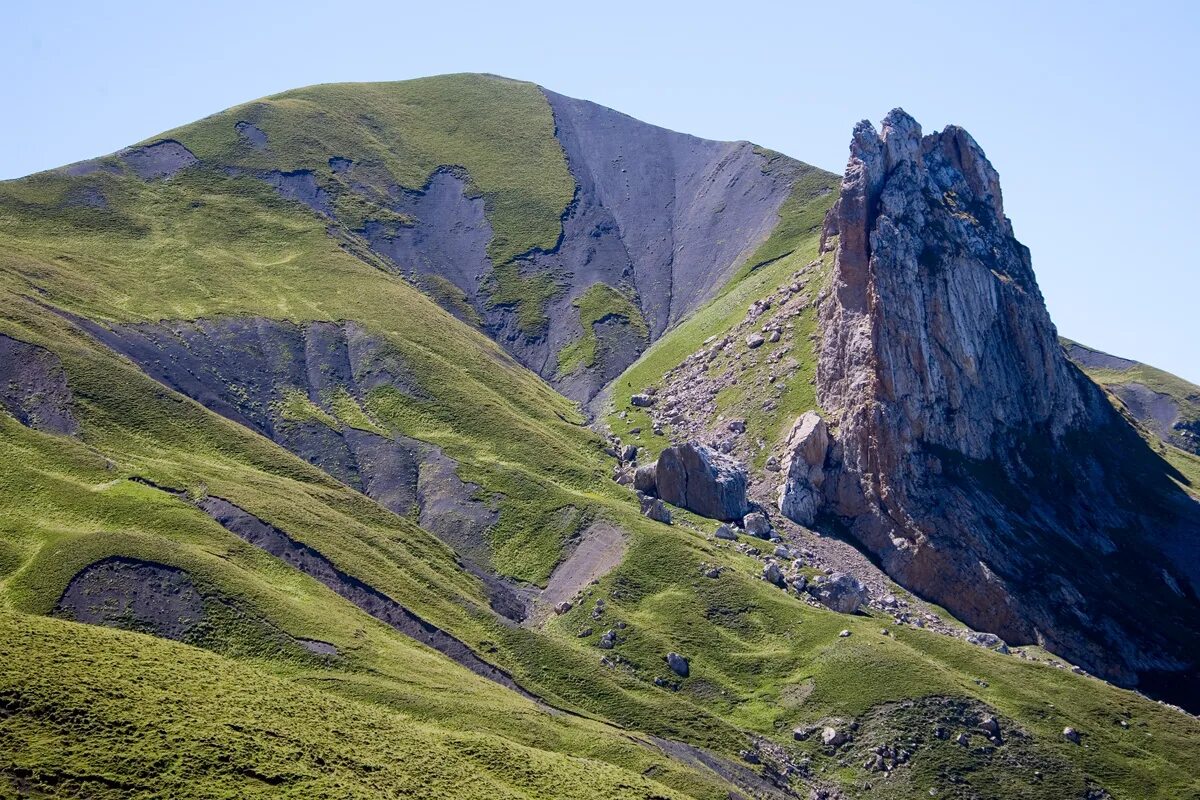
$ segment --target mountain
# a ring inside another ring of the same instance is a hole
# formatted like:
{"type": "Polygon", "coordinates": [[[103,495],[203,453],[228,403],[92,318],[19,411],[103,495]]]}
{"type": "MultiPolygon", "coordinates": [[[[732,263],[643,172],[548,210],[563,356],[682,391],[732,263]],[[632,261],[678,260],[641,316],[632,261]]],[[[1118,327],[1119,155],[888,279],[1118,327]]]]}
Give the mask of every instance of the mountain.
{"type": "MultiPolygon", "coordinates": [[[[0,185],[0,642],[0,793],[18,796],[593,797],[918,797],[1175,797],[1197,792],[1199,726],[1191,714],[1083,673],[1067,639],[999,641],[1010,630],[969,630],[950,603],[856,539],[850,514],[799,524],[776,512],[790,430],[809,411],[827,415],[834,449],[854,446],[853,427],[832,418],[828,283],[847,269],[823,222],[844,189],[837,177],[747,143],[716,143],[663,130],[529,84],[480,74],[394,83],[317,86],[251,102],[99,158],[0,185]],[[741,475],[757,517],[732,527],[638,496],[630,484],[662,450],[693,439],[704,463],[741,475]],[[670,512],[671,525],[642,515],[642,505],[670,512]]],[[[1119,454],[1143,453],[1147,440],[1059,355],[1048,362],[1092,419],[1111,424],[1119,454]]],[[[1154,497],[1186,498],[1187,476],[1147,459],[1154,497]]],[[[1049,349],[1058,345],[1039,304],[1012,298],[1011,309],[1049,349]]],[[[1150,610],[1176,614],[1166,578],[1129,584],[1150,610]]],[[[1177,631],[1146,613],[1146,636],[1187,644],[1187,619],[1177,631]]],[[[1055,516],[1028,538],[1054,544],[1067,523],[1055,516]]],[[[1012,592],[1014,615],[1038,608],[1039,593],[1012,592]]],[[[1166,558],[1167,574],[1192,603],[1195,590],[1166,558]]],[[[948,248],[970,232],[956,216],[943,237],[948,248]]],[[[1181,703],[1188,698],[1165,680],[1146,689],[1181,703]]],[[[847,391],[848,414],[878,397],[847,391]]],[[[912,489],[901,508],[923,510],[926,496],[912,489]]]]}

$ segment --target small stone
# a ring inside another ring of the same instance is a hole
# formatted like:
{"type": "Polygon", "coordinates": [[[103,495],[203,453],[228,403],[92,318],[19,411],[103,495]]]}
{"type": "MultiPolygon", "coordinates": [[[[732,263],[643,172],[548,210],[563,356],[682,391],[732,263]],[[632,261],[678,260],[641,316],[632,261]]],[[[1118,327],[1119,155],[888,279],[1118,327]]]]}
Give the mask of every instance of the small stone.
{"type": "Polygon", "coordinates": [[[837,747],[844,743],[849,739],[848,734],[833,727],[825,727],[822,732],[822,741],[826,746],[837,747]]]}
{"type": "Polygon", "coordinates": [[[727,426],[729,431],[735,434],[743,434],[746,430],[746,425],[745,420],[740,419],[730,420],[727,426]]]}
{"type": "Polygon", "coordinates": [[[616,632],[610,629],[603,634],[598,642],[598,646],[603,649],[611,649],[615,646],[616,640],[616,632]]]}
{"type": "Polygon", "coordinates": [[[763,567],[762,576],[765,581],[774,585],[779,586],[783,586],[783,576],[777,564],[770,562],[763,567]]]}
{"type": "Polygon", "coordinates": [[[642,408],[649,407],[655,403],[655,399],[653,396],[645,394],[633,394],[630,400],[632,406],[642,408]]]}
{"type": "Polygon", "coordinates": [[[746,337],[746,344],[751,349],[755,349],[763,345],[765,341],[764,337],[756,333],[746,337]]]}
{"type": "Polygon", "coordinates": [[[979,726],[987,735],[993,738],[998,738],[1000,734],[1000,727],[998,722],[994,716],[986,716],[981,722],[979,726]]]}
{"type": "Polygon", "coordinates": [[[960,745],[966,747],[970,745],[970,739],[968,734],[964,732],[960,732],[955,739],[955,743],[960,745]]]}
{"type": "Polygon", "coordinates": [[[623,462],[631,462],[637,459],[638,447],[633,444],[629,444],[624,447],[621,454],[623,462]]]}
{"type": "Polygon", "coordinates": [[[1081,739],[1080,734],[1072,727],[1068,726],[1063,729],[1063,737],[1074,744],[1079,744],[1081,739]]]}
{"type": "Polygon", "coordinates": [[[573,605],[568,601],[562,601],[554,606],[554,610],[556,614],[561,615],[570,611],[573,605]]]}
{"type": "Polygon", "coordinates": [[[593,634],[593,630],[591,627],[584,627],[577,634],[578,638],[585,638],[593,634]]]}
{"type": "Polygon", "coordinates": [[[731,526],[727,524],[722,524],[717,529],[714,536],[718,539],[725,540],[736,541],[738,537],[731,526]]]}
{"type": "Polygon", "coordinates": [[[851,631],[847,629],[843,629],[839,634],[839,637],[845,638],[851,636],[851,631]]]}
{"type": "Polygon", "coordinates": [[[775,557],[788,560],[792,559],[792,552],[785,546],[779,545],[774,550],[775,557]]]}
{"type": "Polygon", "coordinates": [[[780,339],[780,332],[776,329],[771,331],[768,337],[768,341],[772,343],[777,343],[780,339]]]}

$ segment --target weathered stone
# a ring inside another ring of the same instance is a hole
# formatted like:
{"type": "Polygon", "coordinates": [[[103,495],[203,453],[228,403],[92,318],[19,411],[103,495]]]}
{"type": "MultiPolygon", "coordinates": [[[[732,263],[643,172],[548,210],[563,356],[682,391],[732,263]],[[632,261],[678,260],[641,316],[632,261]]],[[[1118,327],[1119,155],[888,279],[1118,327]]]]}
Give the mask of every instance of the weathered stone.
{"type": "Polygon", "coordinates": [[[771,526],[768,518],[760,512],[753,512],[744,516],[742,521],[745,531],[749,534],[763,539],[768,538],[771,532],[771,526]]]}
{"type": "Polygon", "coordinates": [[[681,677],[688,677],[690,673],[690,665],[688,659],[675,652],[669,652],[666,656],[666,661],[669,667],[673,672],[681,677]]]}
{"type": "Polygon", "coordinates": [[[822,732],[822,742],[827,746],[835,748],[848,741],[850,737],[848,733],[833,727],[825,727],[822,732]]]}
{"type": "Polygon", "coordinates": [[[565,614],[571,610],[573,606],[570,602],[564,600],[554,606],[554,610],[557,615],[565,614]]]}
{"type": "Polygon", "coordinates": [[[1072,727],[1068,726],[1063,729],[1063,737],[1074,744],[1079,744],[1081,740],[1080,734],[1072,727]]]}
{"type": "Polygon", "coordinates": [[[626,462],[631,462],[636,460],[638,451],[637,445],[633,444],[629,444],[624,447],[621,453],[622,460],[626,462]]]}
{"type": "Polygon", "coordinates": [[[657,467],[657,461],[653,463],[642,465],[637,468],[633,477],[633,485],[636,490],[652,496],[657,495],[657,481],[656,477],[657,467]]]}
{"type": "Polygon", "coordinates": [[[755,349],[763,345],[765,341],[764,337],[756,333],[751,335],[746,338],[747,346],[751,349],[755,349]]]}
{"type": "Polygon", "coordinates": [[[829,446],[827,426],[822,418],[814,412],[809,411],[799,417],[794,424],[785,442],[782,469],[784,480],[778,491],[778,503],[780,512],[786,517],[803,525],[812,525],[818,512],[824,503],[822,489],[825,477],[824,466],[829,446]]]}
{"type": "Polygon", "coordinates": [[[738,539],[737,534],[731,526],[723,523],[723,524],[719,526],[714,534],[716,538],[724,540],[735,541],[738,539]]]}
{"type": "Polygon", "coordinates": [[[645,497],[640,500],[642,514],[650,519],[671,525],[672,519],[671,512],[661,498],[645,497]]]}
{"type": "Polygon", "coordinates": [[[763,580],[774,585],[779,586],[783,586],[783,575],[777,564],[773,562],[769,562],[762,568],[762,574],[763,580]]]}
{"type": "Polygon", "coordinates": [[[657,463],[656,484],[658,496],[670,503],[704,516],[725,521],[740,520],[750,511],[746,495],[747,479],[745,469],[735,461],[696,441],[670,447],[663,451],[657,463]]]}
{"type": "MultiPolygon", "coordinates": [[[[1174,594],[1160,577],[1164,569],[1200,585],[1200,518],[1143,440],[1065,355],[1038,289],[1029,252],[1016,239],[1004,212],[998,175],[970,135],[954,125],[924,138],[914,119],[899,109],[888,114],[879,133],[866,121],[856,126],[839,199],[826,219],[825,240],[837,242],[834,269],[819,312],[822,334],[817,369],[817,399],[836,424],[836,440],[828,447],[820,496],[802,481],[801,501],[783,513],[803,523],[819,500],[898,583],[946,607],[969,625],[1014,642],[1040,642],[1090,671],[1130,686],[1143,673],[1177,672],[1181,688],[1200,671],[1200,602],[1174,594]],[[1107,532],[1121,530],[1119,546],[1107,532]]],[[[781,502],[796,492],[785,486],[781,502]]]]}
{"type": "Polygon", "coordinates": [[[631,405],[635,407],[650,407],[655,403],[655,399],[653,396],[645,394],[635,394],[631,396],[631,405]]]}
{"type": "Polygon", "coordinates": [[[869,599],[869,595],[864,585],[851,575],[835,572],[824,581],[810,587],[809,591],[823,604],[835,611],[846,614],[853,614],[869,599]]]}

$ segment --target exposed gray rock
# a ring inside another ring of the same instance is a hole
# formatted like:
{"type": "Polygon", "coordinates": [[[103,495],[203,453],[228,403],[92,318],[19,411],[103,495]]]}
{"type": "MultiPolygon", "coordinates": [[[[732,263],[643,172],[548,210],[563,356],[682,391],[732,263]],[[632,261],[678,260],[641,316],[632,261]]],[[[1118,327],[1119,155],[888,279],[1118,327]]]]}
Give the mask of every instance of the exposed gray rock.
{"type": "Polygon", "coordinates": [[[825,727],[822,732],[822,742],[827,746],[835,748],[848,741],[850,737],[848,733],[833,727],[825,727]]]}
{"type": "Polygon", "coordinates": [[[827,580],[809,587],[809,592],[823,604],[835,611],[846,614],[853,614],[869,599],[869,595],[864,585],[854,577],[845,573],[834,572],[827,580]]]}
{"type": "Polygon", "coordinates": [[[672,516],[670,511],[662,499],[648,496],[640,499],[642,514],[651,519],[668,524],[672,523],[672,516]]]}
{"type": "Polygon", "coordinates": [[[1063,733],[1063,737],[1074,744],[1079,744],[1081,740],[1080,734],[1072,727],[1069,726],[1064,728],[1063,733]]]}
{"type": "Polygon", "coordinates": [[[643,408],[652,406],[655,402],[655,397],[647,394],[635,394],[631,396],[630,401],[631,405],[635,407],[641,407],[643,408]]]}
{"type": "Polygon", "coordinates": [[[657,461],[652,463],[639,466],[634,474],[633,483],[635,490],[651,495],[657,495],[657,461]]]}
{"type": "Polygon", "coordinates": [[[690,673],[690,665],[688,660],[678,653],[674,652],[669,652],[666,656],[666,661],[669,667],[673,672],[681,677],[688,677],[690,673]]]}
{"type": "Polygon", "coordinates": [[[750,510],[746,495],[747,481],[745,470],[735,461],[696,441],[665,448],[657,463],[656,484],[659,497],[670,503],[706,517],[727,521],[741,520],[750,510]]]}
{"type": "Polygon", "coordinates": [[[744,516],[742,521],[745,531],[749,534],[764,539],[769,538],[771,531],[771,525],[766,515],[760,512],[753,512],[744,516]]]}
{"type": "Polygon", "coordinates": [[[0,405],[26,427],[58,434],[75,435],[78,431],[78,423],[71,408],[73,397],[67,383],[67,378],[58,356],[44,348],[0,334],[0,405]]]}
{"type": "Polygon", "coordinates": [[[762,567],[762,576],[763,580],[770,584],[782,587],[784,583],[782,572],[777,564],[773,562],[769,562],[762,567]]]}
{"type": "Polygon", "coordinates": [[[826,220],[826,235],[838,237],[831,287],[819,306],[822,337],[817,374],[817,399],[836,425],[822,489],[827,506],[897,582],[942,605],[969,624],[1017,643],[1038,641],[1112,680],[1180,693],[1195,685],[1200,635],[1200,514],[1172,481],[1172,472],[1063,353],[1034,278],[1029,252],[1015,238],[1003,208],[998,176],[972,137],[955,126],[923,138],[917,122],[898,109],[887,116],[879,133],[866,121],[856,127],[840,198],[826,220]],[[1156,578],[1163,567],[1192,583],[1193,595],[1181,599],[1156,578]]]}
{"type": "Polygon", "coordinates": [[[762,346],[765,341],[764,337],[759,334],[755,333],[748,336],[746,340],[747,347],[751,349],[755,349],[762,346]]]}
{"type": "Polygon", "coordinates": [[[829,445],[828,431],[824,420],[813,411],[808,411],[797,419],[785,441],[783,457],[781,461],[784,478],[778,490],[778,505],[781,514],[802,525],[811,526],[823,504],[824,467],[829,445]]]}
{"type": "Polygon", "coordinates": [[[727,524],[723,524],[717,527],[715,534],[715,537],[722,540],[737,541],[737,534],[731,526],[727,524]]]}

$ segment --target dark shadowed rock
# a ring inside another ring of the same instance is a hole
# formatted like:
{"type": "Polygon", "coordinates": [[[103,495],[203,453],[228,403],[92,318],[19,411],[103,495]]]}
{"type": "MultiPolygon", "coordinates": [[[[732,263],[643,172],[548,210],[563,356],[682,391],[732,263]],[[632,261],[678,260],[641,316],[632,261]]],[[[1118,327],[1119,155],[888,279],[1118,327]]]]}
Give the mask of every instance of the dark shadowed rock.
{"type": "Polygon", "coordinates": [[[642,492],[648,495],[657,495],[657,461],[652,463],[639,466],[634,474],[633,483],[635,490],[642,492]]]}
{"type": "Polygon", "coordinates": [[[643,515],[651,519],[668,524],[672,523],[672,516],[670,511],[662,499],[646,496],[640,499],[641,511],[643,515]]]}
{"type": "Polygon", "coordinates": [[[78,424],[71,409],[72,395],[68,386],[66,375],[57,356],[49,350],[0,334],[0,405],[20,422],[29,427],[47,432],[71,435],[78,433],[78,424]]]}
{"type": "Polygon", "coordinates": [[[188,148],[175,140],[165,140],[142,147],[127,149],[117,154],[142,180],[157,180],[171,177],[182,169],[196,163],[198,159],[188,148]]]}
{"type": "Polygon", "coordinates": [[[826,581],[808,586],[808,592],[830,609],[845,614],[853,614],[869,600],[869,593],[863,584],[851,575],[835,572],[826,581]]]}
{"type": "Polygon", "coordinates": [[[666,661],[669,667],[673,672],[681,677],[688,677],[690,673],[690,665],[688,660],[678,653],[674,652],[669,652],[666,657],[666,661]]]}
{"type": "Polygon", "coordinates": [[[914,120],[898,109],[887,116],[879,133],[866,121],[856,127],[840,199],[827,218],[825,233],[838,236],[834,273],[819,310],[823,336],[817,372],[817,400],[831,415],[837,431],[822,490],[829,506],[896,581],[945,606],[973,627],[995,632],[1011,643],[1038,642],[1109,678],[1130,686],[1143,674],[1175,693],[1193,684],[1200,644],[1200,513],[1172,481],[1174,474],[1065,355],[1036,285],[1029,252],[1016,240],[1003,208],[998,176],[970,134],[955,126],[925,137],[914,120]],[[1183,599],[1158,578],[1164,570],[1191,583],[1192,595],[1183,599]]]}
{"type": "Polygon", "coordinates": [[[746,495],[747,480],[744,468],[733,459],[697,442],[690,442],[665,449],[657,462],[656,479],[658,494],[665,501],[707,517],[727,521],[740,521],[750,510],[746,495]]]}

